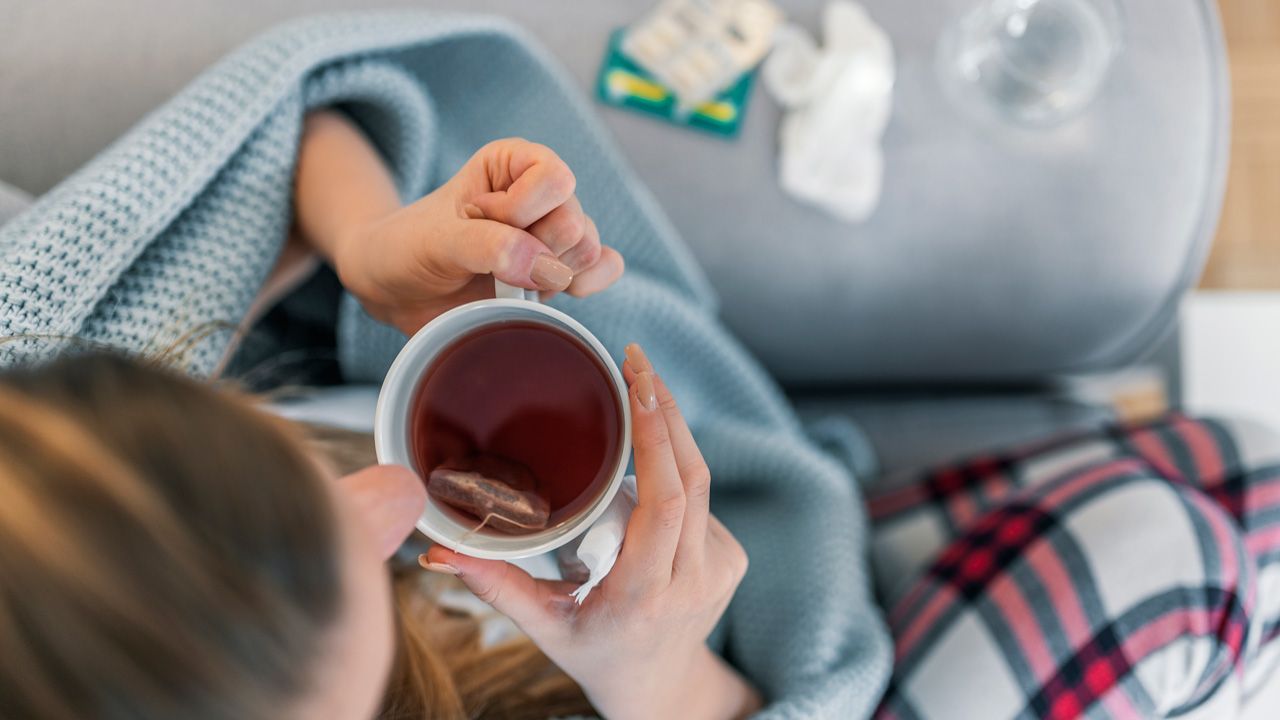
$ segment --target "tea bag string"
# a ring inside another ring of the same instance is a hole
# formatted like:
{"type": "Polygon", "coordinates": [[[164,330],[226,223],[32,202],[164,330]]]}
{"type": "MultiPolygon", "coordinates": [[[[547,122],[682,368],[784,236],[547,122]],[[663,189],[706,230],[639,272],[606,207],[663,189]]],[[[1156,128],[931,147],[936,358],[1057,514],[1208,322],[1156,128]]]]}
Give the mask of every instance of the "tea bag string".
{"type": "Polygon", "coordinates": [[[538,530],[543,529],[546,525],[538,525],[522,523],[507,517],[497,512],[489,511],[477,525],[469,530],[460,537],[458,543],[467,543],[472,537],[486,526],[491,519],[498,519],[525,530],[538,530]]]}

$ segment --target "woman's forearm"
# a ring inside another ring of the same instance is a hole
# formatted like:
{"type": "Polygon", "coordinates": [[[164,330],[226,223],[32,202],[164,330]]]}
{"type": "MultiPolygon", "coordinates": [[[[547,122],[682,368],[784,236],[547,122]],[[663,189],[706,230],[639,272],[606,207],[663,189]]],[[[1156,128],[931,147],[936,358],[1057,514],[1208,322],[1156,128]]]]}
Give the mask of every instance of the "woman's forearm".
{"type": "Polygon", "coordinates": [[[399,208],[399,199],[391,176],[376,150],[352,123],[336,111],[318,110],[305,117],[294,181],[294,224],[276,263],[249,311],[247,321],[251,323],[264,311],[303,281],[314,270],[316,254],[333,265],[342,238],[349,236],[353,228],[385,216],[399,208]]]}
{"type": "Polygon", "coordinates": [[[691,720],[737,720],[748,717],[762,708],[763,700],[759,692],[738,672],[706,646],[702,646],[695,657],[690,658],[690,664],[675,675],[675,679],[666,678],[660,686],[648,687],[645,676],[623,675],[610,679],[615,685],[605,688],[583,686],[589,698],[605,717],[618,720],[641,720],[657,717],[687,718],[691,720]]]}
{"type": "Polygon", "coordinates": [[[723,718],[729,720],[738,720],[746,718],[761,709],[763,703],[761,695],[746,679],[720,657],[708,650],[702,663],[702,670],[697,675],[694,705],[687,717],[723,718]]]}
{"type": "Polygon", "coordinates": [[[334,262],[343,239],[351,236],[354,229],[388,216],[401,207],[396,187],[388,169],[376,150],[352,122],[336,111],[320,110],[309,114],[305,119],[295,178],[295,228],[301,240],[328,261],[334,262]]]}

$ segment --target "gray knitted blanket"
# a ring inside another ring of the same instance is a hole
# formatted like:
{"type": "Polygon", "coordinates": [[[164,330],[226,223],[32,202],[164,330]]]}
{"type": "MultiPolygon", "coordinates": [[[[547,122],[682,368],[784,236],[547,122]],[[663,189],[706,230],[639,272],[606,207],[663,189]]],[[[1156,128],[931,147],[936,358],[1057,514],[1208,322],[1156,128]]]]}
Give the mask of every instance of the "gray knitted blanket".
{"type": "MultiPolygon", "coordinates": [[[[614,288],[587,300],[558,299],[557,305],[583,322],[618,356],[627,342],[640,341],[681,401],[714,475],[713,510],[741,540],[751,557],[751,569],[712,639],[713,645],[757,684],[770,700],[762,718],[856,718],[870,715],[889,678],[892,647],[870,592],[865,553],[866,521],[850,466],[808,438],[778,388],[717,321],[710,286],[648,192],[632,175],[582,99],[548,55],[519,30],[495,19],[423,13],[323,16],[278,28],[226,58],[98,157],[0,230],[0,366],[46,356],[85,340],[140,353],[179,344],[189,371],[201,376],[214,372],[283,242],[289,223],[291,182],[302,117],[309,108],[337,104],[358,120],[390,163],[405,200],[418,197],[450,176],[479,146],[494,138],[517,135],[550,145],[575,169],[581,202],[597,222],[603,239],[625,255],[629,271],[614,288]]],[[[348,298],[341,313],[339,339],[344,375],[378,382],[405,338],[373,322],[348,298]]],[[[844,448],[857,448],[855,431],[850,427],[844,448]]]]}

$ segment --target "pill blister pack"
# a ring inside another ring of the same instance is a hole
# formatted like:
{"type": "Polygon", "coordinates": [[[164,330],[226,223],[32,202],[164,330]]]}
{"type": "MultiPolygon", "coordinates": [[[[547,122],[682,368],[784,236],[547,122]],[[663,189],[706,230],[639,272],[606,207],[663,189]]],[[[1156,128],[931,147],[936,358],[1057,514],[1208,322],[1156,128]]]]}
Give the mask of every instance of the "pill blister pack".
{"type": "Polygon", "coordinates": [[[685,113],[710,100],[758,64],[772,45],[775,31],[783,19],[781,11],[768,0],[663,0],[647,15],[627,30],[621,44],[622,51],[655,78],[675,93],[679,111],[685,113]]]}

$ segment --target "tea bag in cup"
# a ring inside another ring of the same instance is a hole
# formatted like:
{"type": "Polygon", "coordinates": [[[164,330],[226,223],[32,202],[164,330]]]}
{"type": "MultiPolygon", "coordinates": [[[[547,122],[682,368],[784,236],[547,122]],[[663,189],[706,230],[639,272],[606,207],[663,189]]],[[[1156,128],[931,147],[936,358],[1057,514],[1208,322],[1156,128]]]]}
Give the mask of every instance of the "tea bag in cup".
{"type": "Polygon", "coordinates": [[[475,530],[488,527],[510,534],[544,529],[547,525],[550,513],[549,501],[537,491],[537,480],[529,469],[519,463],[497,455],[482,453],[474,453],[460,460],[446,462],[431,471],[426,488],[429,495],[438,502],[476,517],[480,521],[475,530]]]}

